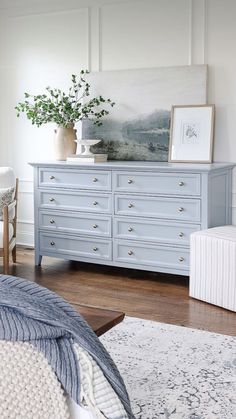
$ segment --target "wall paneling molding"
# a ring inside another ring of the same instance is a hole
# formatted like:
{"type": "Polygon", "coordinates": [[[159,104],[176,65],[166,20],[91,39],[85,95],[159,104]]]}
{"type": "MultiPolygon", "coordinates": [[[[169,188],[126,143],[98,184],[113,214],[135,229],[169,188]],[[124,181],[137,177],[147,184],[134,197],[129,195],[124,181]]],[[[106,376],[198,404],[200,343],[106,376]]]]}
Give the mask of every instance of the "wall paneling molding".
{"type": "Polygon", "coordinates": [[[100,24],[101,12],[99,6],[91,7],[91,8],[89,10],[89,50],[88,54],[90,58],[89,59],[89,68],[88,66],[89,71],[100,71],[100,56],[101,52],[100,35],[100,24]]]}
{"type": "Polygon", "coordinates": [[[193,0],[189,0],[189,48],[188,55],[189,53],[188,60],[188,64],[191,65],[192,65],[193,61],[193,0]]]}
{"type": "Polygon", "coordinates": [[[203,13],[204,19],[204,25],[203,42],[203,64],[207,64],[207,19],[208,13],[207,0],[203,0],[204,8],[204,15],[203,13]]]}

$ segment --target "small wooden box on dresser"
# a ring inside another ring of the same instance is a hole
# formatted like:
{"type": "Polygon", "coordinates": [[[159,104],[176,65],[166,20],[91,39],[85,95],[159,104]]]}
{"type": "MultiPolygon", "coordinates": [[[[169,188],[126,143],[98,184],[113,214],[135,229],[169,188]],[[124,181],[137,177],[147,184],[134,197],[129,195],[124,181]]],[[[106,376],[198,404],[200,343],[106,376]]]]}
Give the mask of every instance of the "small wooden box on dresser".
{"type": "Polygon", "coordinates": [[[146,162],[114,162],[80,165],[63,162],[51,162],[47,163],[30,163],[34,166],[35,214],[35,262],[39,266],[43,255],[86,262],[185,275],[189,274],[189,237],[192,232],[220,225],[231,224],[231,176],[234,165],[230,164],[178,164],[146,162]]]}

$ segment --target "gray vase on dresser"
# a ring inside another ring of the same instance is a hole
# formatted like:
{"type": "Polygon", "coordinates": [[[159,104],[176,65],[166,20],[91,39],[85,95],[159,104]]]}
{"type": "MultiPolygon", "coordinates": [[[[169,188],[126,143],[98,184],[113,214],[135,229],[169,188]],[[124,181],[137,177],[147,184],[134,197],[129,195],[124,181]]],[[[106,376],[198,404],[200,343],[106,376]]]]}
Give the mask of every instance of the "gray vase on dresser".
{"type": "Polygon", "coordinates": [[[141,162],[110,162],[99,164],[74,165],[63,162],[51,162],[47,163],[33,163],[35,175],[35,245],[36,265],[40,264],[43,255],[86,262],[185,275],[189,274],[189,236],[194,231],[220,225],[231,224],[231,182],[232,164],[180,164],[141,162]]]}

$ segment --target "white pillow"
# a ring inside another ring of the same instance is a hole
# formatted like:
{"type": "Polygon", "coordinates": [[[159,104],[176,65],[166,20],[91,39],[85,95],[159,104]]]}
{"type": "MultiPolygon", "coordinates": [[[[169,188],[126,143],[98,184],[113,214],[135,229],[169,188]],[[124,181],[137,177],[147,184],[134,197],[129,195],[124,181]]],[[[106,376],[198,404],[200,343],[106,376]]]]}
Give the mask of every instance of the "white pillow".
{"type": "Polygon", "coordinates": [[[12,201],[13,203],[14,198],[14,194],[15,188],[13,187],[9,188],[0,189],[0,220],[3,220],[3,207],[9,205],[12,201]]]}

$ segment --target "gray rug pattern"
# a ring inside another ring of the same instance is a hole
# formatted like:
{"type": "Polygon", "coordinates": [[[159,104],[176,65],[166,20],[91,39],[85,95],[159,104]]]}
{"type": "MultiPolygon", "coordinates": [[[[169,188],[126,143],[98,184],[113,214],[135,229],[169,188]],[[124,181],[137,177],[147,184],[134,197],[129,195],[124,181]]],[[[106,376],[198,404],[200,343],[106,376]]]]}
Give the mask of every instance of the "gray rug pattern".
{"type": "Polygon", "coordinates": [[[236,338],[228,336],[182,327],[149,321],[130,317],[126,317],[123,322],[101,337],[101,340],[112,356],[118,367],[125,381],[130,397],[136,419],[236,419],[236,338]]]}

